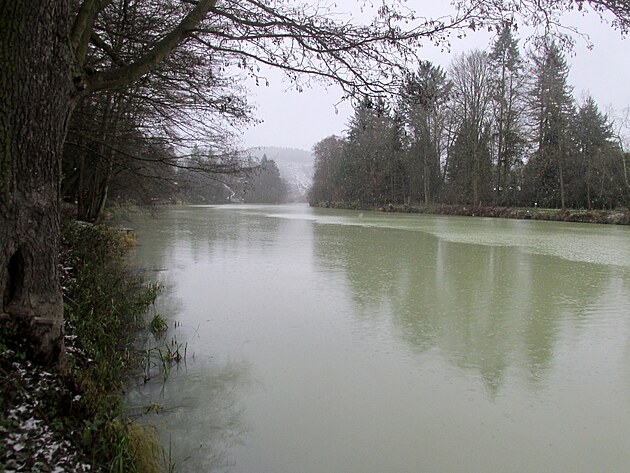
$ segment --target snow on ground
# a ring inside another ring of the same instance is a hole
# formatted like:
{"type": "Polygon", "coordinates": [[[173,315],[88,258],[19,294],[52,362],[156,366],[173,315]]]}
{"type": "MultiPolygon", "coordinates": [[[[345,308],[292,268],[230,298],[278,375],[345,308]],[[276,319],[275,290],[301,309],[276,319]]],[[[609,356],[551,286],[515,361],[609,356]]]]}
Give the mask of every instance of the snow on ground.
{"type": "Polygon", "coordinates": [[[46,410],[50,408],[50,398],[60,391],[61,382],[57,376],[35,366],[30,362],[15,361],[7,362],[6,360],[15,359],[15,353],[5,350],[0,356],[3,360],[0,372],[3,382],[2,393],[0,397],[0,471],[7,473],[17,472],[50,473],[91,472],[92,468],[82,456],[79,449],[72,445],[69,439],[71,432],[64,432],[47,420],[46,410]]]}

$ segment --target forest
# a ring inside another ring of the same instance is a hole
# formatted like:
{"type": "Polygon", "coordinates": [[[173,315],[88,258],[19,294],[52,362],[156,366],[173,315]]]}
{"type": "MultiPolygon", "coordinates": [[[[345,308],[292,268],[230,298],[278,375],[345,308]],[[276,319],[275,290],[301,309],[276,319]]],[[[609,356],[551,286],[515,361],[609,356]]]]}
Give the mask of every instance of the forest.
{"type": "MultiPolygon", "coordinates": [[[[288,189],[275,161],[264,154],[260,159],[249,155],[241,160],[231,173],[224,174],[208,169],[208,164],[218,161],[211,148],[203,153],[198,147],[194,147],[191,156],[184,158],[178,158],[178,166],[157,164],[157,168],[162,170],[166,175],[165,179],[144,178],[133,173],[115,179],[112,188],[112,207],[133,205],[142,207],[178,203],[201,204],[246,203],[282,203],[288,199],[288,189]],[[137,192],[140,188],[145,192],[137,192]]],[[[71,202],[79,200],[72,194],[66,198],[71,202]]]]}
{"type": "Polygon", "coordinates": [[[484,206],[592,209],[612,209],[630,205],[630,154],[625,152],[611,121],[590,95],[577,99],[568,80],[569,68],[564,51],[552,40],[545,40],[523,53],[513,30],[505,26],[487,50],[473,50],[454,57],[447,70],[428,61],[421,62],[417,70],[401,78],[402,85],[394,99],[366,98],[357,103],[345,137],[329,136],[314,146],[315,166],[314,182],[309,197],[310,203],[356,202],[362,205],[403,204],[447,204],[484,206]]]}

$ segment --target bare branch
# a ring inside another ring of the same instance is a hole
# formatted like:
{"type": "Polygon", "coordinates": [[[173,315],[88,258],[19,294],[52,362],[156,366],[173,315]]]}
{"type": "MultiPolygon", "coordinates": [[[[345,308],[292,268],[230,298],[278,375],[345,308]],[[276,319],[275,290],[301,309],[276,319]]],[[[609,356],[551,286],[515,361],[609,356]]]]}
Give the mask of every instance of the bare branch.
{"type": "Polygon", "coordinates": [[[87,79],[86,92],[92,92],[105,89],[121,87],[141,77],[149,72],[162,62],[183,41],[189,36],[190,32],[194,30],[206,16],[210,10],[216,4],[216,0],[200,0],[197,4],[181,21],[177,26],[160,40],[145,54],[127,66],[97,73],[87,79]]]}
{"type": "Polygon", "coordinates": [[[106,43],[96,32],[92,32],[90,40],[92,44],[99,48],[102,51],[112,60],[112,62],[120,67],[123,67],[127,65],[118,55],[109,44],[106,43]]]}
{"type": "Polygon", "coordinates": [[[87,52],[90,39],[93,29],[94,23],[98,15],[112,0],[84,0],[80,7],[72,27],[70,35],[70,43],[76,61],[77,75],[82,68],[87,52]]]}

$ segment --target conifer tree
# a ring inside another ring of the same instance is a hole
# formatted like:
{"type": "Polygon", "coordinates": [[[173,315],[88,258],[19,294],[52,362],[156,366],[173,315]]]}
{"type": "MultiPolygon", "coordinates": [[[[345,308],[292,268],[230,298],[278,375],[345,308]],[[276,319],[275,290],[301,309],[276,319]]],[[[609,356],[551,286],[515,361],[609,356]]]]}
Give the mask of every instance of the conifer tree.
{"type": "Polygon", "coordinates": [[[533,82],[530,92],[530,103],[534,127],[535,151],[528,164],[526,173],[529,192],[535,203],[541,206],[566,208],[566,197],[565,176],[571,144],[569,137],[569,123],[574,114],[572,90],[568,83],[569,68],[560,48],[555,43],[551,42],[543,45],[539,51],[532,55],[532,72],[533,82]]]}
{"type": "Polygon", "coordinates": [[[523,62],[519,52],[518,43],[513,34],[511,24],[505,24],[501,30],[493,45],[489,58],[492,65],[493,110],[494,120],[493,140],[495,144],[495,194],[497,204],[506,205],[511,204],[510,190],[516,187],[513,177],[512,168],[521,159],[525,141],[522,129],[522,117],[524,110],[524,85],[523,62]]]}
{"type": "Polygon", "coordinates": [[[608,202],[604,195],[615,186],[610,180],[611,174],[609,167],[610,157],[617,154],[617,146],[612,141],[612,129],[607,117],[601,113],[593,98],[589,95],[579,108],[572,126],[576,144],[577,161],[575,168],[580,174],[575,176],[574,193],[571,204],[590,209],[594,207],[601,208],[608,202]]]}
{"type": "Polygon", "coordinates": [[[417,72],[408,75],[401,92],[400,107],[405,117],[406,124],[410,132],[410,160],[408,169],[410,185],[409,194],[413,201],[421,196],[425,204],[435,201],[441,182],[441,171],[440,167],[441,149],[444,127],[444,117],[445,105],[450,93],[451,85],[444,70],[428,61],[422,61],[419,66],[417,72]]]}

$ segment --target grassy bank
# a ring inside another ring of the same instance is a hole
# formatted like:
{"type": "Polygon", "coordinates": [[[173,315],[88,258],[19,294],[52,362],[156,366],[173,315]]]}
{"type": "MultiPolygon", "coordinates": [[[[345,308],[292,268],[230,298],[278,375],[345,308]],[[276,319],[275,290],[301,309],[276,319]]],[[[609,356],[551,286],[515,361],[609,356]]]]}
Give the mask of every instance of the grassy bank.
{"type": "Polygon", "coordinates": [[[318,207],[357,210],[371,210],[388,212],[467,216],[504,218],[573,222],[607,224],[630,225],[630,209],[610,211],[608,210],[554,209],[528,208],[518,208],[486,206],[444,205],[439,204],[427,205],[368,205],[355,202],[325,202],[311,205],[318,207]]]}
{"type": "Polygon", "coordinates": [[[27,471],[31,472],[68,471],[156,472],[162,464],[162,453],[153,432],[134,423],[126,416],[123,404],[123,389],[127,375],[141,364],[142,357],[133,347],[136,333],[144,324],[143,316],[157,294],[156,286],[145,284],[127,268],[126,255],[133,242],[128,235],[106,227],[69,222],[64,225],[61,261],[61,276],[65,304],[65,368],[62,373],[47,371],[29,361],[28,344],[9,322],[4,326],[0,338],[0,382],[3,386],[0,396],[0,471],[27,471]]]}

